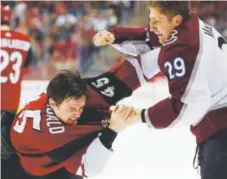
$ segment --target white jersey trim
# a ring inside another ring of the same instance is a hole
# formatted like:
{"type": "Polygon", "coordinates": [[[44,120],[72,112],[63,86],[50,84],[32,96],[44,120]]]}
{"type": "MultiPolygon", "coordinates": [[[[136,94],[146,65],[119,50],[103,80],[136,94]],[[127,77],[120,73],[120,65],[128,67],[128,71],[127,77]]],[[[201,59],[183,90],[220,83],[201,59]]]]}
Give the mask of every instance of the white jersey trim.
{"type": "MultiPolygon", "coordinates": [[[[184,104],[178,116],[169,126],[169,127],[173,127],[185,125],[193,125],[191,124],[197,125],[203,118],[208,111],[208,110],[210,106],[210,92],[208,86],[207,80],[202,66],[205,58],[206,58],[206,55],[204,51],[204,38],[202,33],[200,30],[201,26],[200,28],[199,26],[199,51],[197,55],[193,70],[191,74],[189,82],[184,94],[181,99],[181,100],[184,104]]],[[[200,22],[199,25],[200,26],[202,22],[200,22]]]]}
{"type": "Polygon", "coordinates": [[[226,53],[225,49],[220,50],[217,43],[217,39],[221,35],[212,27],[213,33],[213,37],[203,33],[203,30],[206,26],[203,22],[199,20],[199,33],[200,43],[199,50],[193,70],[190,78],[189,83],[184,94],[181,99],[181,100],[184,105],[179,114],[177,118],[173,121],[169,127],[177,126],[182,125],[188,125],[197,126],[203,119],[206,114],[211,111],[222,108],[227,107],[227,83],[226,78],[227,74],[226,70],[227,64],[225,63],[226,59],[226,53]]]}
{"type": "Polygon", "coordinates": [[[159,53],[161,49],[162,48],[157,48],[147,53],[143,54],[140,56],[141,60],[141,65],[143,73],[146,77],[148,79],[150,79],[160,71],[160,69],[158,65],[158,61],[159,53]]]}
{"type": "Polygon", "coordinates": [[[142,85],[146,83],[147,82],[144,76],[141,68],[139,63],[137,59],[132,57],[128,57],[126,60],[134,66],[136,71],[137,76],[140,82],[140,85],[142,85]]]}
{"type": "Polygon", "coordinates": [[[147,124],[149,128],[155,129],[155,128],[151,121],[148,113],[148,109],[146,109],[144,115],[144,116],[146,123],[147,124]]]}

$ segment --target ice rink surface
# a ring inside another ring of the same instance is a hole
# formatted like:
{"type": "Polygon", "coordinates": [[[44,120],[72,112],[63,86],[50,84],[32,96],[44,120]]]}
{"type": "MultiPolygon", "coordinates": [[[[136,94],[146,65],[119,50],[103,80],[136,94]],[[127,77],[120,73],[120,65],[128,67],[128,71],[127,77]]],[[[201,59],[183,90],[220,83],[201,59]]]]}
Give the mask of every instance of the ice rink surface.
{"type": "MultiPolygon", "coordinates": [[[[199,175],[197,170],[193,169],[192,163],[196,147],[195,138],[190,132],[189,127],[185,126],[178,128],[167,129],[159,130],[149,129],[146,124],[142,124],[127,128],[124,132],[119,134],[113,145],[114,151],[112,158],[109,161],[103,172],[98,176],[91,178],[94,179],[199,179],[199,175]]],[[[165,81],[160,81],[153,84],[148,84],[139,89],[129,98],[122,100],[120,103],[131,105],[138,108],[146,108],[169,95],[167,86],[165,81]]],[[[39,81],[41,82],[30,82],[26,81],[23,83],[22,98],[21,106],[32,96],[36,96],[37,94],[45,89],[47,82],[39,81]]]]}

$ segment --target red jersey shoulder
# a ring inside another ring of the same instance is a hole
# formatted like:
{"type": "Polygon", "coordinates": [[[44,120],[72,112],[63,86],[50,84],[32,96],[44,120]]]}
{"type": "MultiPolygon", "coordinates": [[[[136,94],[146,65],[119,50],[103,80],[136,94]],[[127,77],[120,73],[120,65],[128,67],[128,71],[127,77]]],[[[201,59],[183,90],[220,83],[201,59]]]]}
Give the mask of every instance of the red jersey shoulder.
{"type": "Polygon", "coordinates": [[[14,51],[19,51],[25,59],[27,53],[31,47],[30,39],[29,36],[26,35],[19,32],[11,31],[1,31],[1,45],[2,49],[8,51],[8,53],[12,53],[14,51]]]}
{"type": "Polygon", "coordinates": [[[5,37],[6,38],[13,39],[17,39],[29,42],[30,44],[30,39],[28,35],[18,32],[14,31],[1,31],[1,37],[4,38],[5,37]]]}
{"type": "Polygon", "coordinates": [[[35,97],[25,105],[24,109],[29,110],[35,110],[40,109],[46,104],[47,100],[47,95],[44,93],[40,94],[39,96],[35,97]]]}

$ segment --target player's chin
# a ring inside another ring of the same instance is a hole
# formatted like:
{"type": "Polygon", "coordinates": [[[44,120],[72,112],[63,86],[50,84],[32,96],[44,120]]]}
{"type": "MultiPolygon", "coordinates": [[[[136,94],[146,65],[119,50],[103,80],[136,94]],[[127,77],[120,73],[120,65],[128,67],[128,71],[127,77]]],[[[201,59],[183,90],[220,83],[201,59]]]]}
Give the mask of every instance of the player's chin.
{"type": "Polygon", "coordinates": [[[66,123],[70,125],[75,124],[77,124],[77,120],[73,119],[68,119],[66,123]]]}
{"type": "Polygon", "coordinates": [[[166,39],[162,36],[160,36],[159,39],[160,44],[164,44],[164,43],[166,39]]]}

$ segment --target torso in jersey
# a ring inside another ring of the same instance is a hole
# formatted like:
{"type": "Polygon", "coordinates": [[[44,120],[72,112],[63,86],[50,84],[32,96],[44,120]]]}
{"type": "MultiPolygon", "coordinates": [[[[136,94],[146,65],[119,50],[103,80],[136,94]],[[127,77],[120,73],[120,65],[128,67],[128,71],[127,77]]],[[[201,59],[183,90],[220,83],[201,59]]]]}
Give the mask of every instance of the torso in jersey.
{"type": "Polygon", "coordinates": [[[1,85],[1,109],[4,110],[17,110],[19,104],[20,96],[21,82],[24,71],[24,65],[26,62],[31,45],[30,42],[29,37],[23,34],[17,32],[11,31],[1,31],[1,51],[0,49],[1,60],[0,71],[1,75],[0,79],[1,85]]]}

